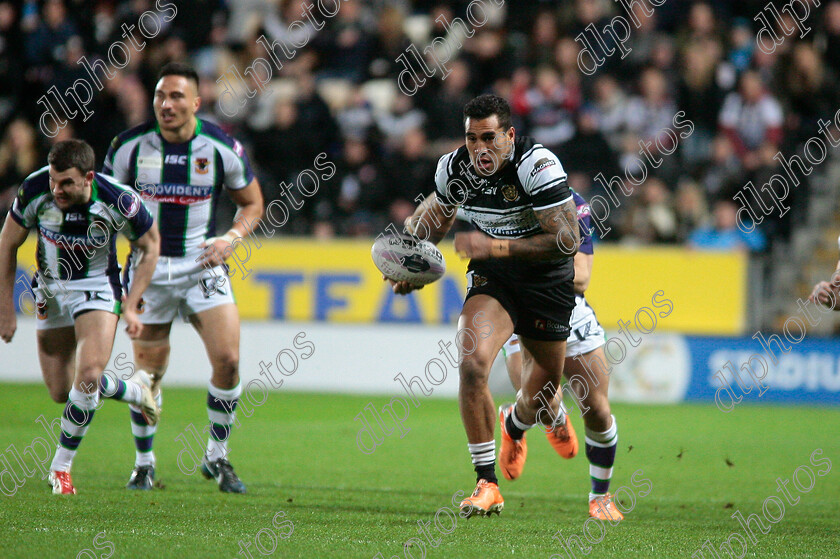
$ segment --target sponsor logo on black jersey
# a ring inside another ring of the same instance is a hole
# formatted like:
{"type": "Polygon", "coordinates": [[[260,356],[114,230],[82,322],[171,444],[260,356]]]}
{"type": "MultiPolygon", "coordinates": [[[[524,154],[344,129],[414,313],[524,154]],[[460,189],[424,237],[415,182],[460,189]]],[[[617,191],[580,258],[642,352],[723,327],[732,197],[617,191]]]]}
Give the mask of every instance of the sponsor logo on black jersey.
{"type": "Polygon", "coordinates": [[[533,169],[530,173],[530,176],[533,177],[540,172],[545,169],[555,165],[557,162],[549,158],[542,158],[535,163],[533,169]]]}
{"type": "Polygon", "coordinates": [[[570,331],[568,327],[552,320],[535,319],[535,327],[540,330],[561,333],[570,331]]]}

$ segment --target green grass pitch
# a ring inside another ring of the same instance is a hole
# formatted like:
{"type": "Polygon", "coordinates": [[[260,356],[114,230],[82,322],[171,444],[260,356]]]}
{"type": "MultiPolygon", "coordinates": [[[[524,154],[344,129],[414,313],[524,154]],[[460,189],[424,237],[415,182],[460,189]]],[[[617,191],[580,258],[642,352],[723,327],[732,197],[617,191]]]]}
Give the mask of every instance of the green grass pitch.
{"type": "MultiPolygon", "coordinates": [[[[267,557],[253,543],[259,532],[262,550],[276,557],[327,558],[419,557],[438,558],[569,557],[554,534],[582,536],[587,515],[588,467],[583,451],[581,418],[572,418],[581,440],[581,453],[571,461],[561,460],[537,431],[530,432],[528,462],[521,480],[500,483],[506,506],[500,517],[451,520],[446,514],[455,491],[471,491],[474,480],[456,400],[424,398],[404,424],[411,430],[401,439],[395,430],[373,454],[365,455],[355,446],[359,422],[352,420],[369,401],[381,408],[387,398],[275,392],[233,431],[230,458],[248,488],[248,495],[222,495],[214,482],[180,473],[175,460],[182,446],[174,439],[192,422],[201,427],[206,421],[204,390],[166,388],[163,417],[156,441],[160,490],[133,493],[123,489],[135,458],[126,406],[109,400],[97,414],[73,467],[78,496],[54,496],[37,476],[27,479],[14,496],[0,496],[0,556],[25,558],[80,557],[177,558],[267,557]],[[437,547],[413,541],[404,554],[404,543],[418,535],[418,521],[426,524],[437,547]],[[435,512],[441,510],[439,518],[444,534],[434,527],[435,512]],[[253,542],[248,552],[240,552],[240,542],[253,542]]],[[[605,527],[603,539],[588,552],[591,557],[691,557],[708,539],[716,550],[732,533],[745,534],[731,514],[761,514],[764,500],[777,494],[777,478],[790,479],[798,467],[807,465],[815,475],[826,468],[811,466],[809,458],[817,448],[831,461],[830,473],[814,476],[811,491],[802,492],[788,485],[792,498],[800,498],[765,535],[755,530],[756,542],[748,541],[747,557],[839,557],[840,526],[840,412],[832,408],[740,405],[728,415],[709,405],[642,406],[625,404],[613,406],[619,427],[619,447],[612,489],[625,485],[634,490],[636,504],[624,523],[605,527]],[[630,482],[632,473],[641,469],[653,487],[647,496],[630,482]]],[[[34,420],[42,414],[51,419],[61,413],[42,385],[0,385],[0,452],[14,464],[8,449],[12,443],[19,451],[45,432],[34,420]]],[[[592,540],[602,535],[594,521],[587,526],[592,540]]],[[[797,477],[804,488],[811,482],[804,467],[797,477]]]]}

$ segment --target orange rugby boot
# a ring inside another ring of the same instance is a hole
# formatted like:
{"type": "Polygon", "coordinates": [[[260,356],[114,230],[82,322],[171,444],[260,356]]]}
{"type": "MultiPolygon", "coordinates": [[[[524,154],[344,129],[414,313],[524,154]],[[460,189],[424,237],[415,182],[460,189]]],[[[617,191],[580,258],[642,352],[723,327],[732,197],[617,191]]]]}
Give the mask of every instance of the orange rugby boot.
{"type": "Polygon", "coordinates": [[[58,471],[51,471],[48,480],[52,488],[53,494],[76,494],[76,490],[72,482],[70,472],[58,471]]]}
{"type": "Polygon", "coordinates": [[[476,487],[472,495],[460,502],[460,508],[463,517],[469,518],[474,515],[485,516],[490,516],[494,511],[498,516],[504,507],[504,501],[502,497],[497,484],[488,481],[484,479],[480,479],[477,483],[476,487]]]}
{"type": "Polygon", "coordinates": [[[610,521],[614,522],[624,520],[624,516],[613,503],[613,499],[612,494],[608,493],[602,496],[599,496],[589,502],[589,516],[599,520],[610,521]]]}
{"type": "Polygon", "coordinates": [[[577,455],[579,448],[578,440],[568,415],[561,411],[560,413],[564,413],[565,417],[565,422],[561,425],[556,424],[550,429],[546,428],[546,436],[550,444],[559,455],[565,459],[569,459],[573,458],[577,455]]]}
{"type": "Polygon", "coordinates": [[[500,416],[499,416],[502,434],[501,447],[499,455],[499,464],[503,474],[507,480],[515,480],[520,476],[524,468],[527,455],[527,446],[525,435],[519,440],[514,440],[507,432],[505,424],[507,416],[511,413],[515,404],[508,404],[499,407],[500,416]]]}

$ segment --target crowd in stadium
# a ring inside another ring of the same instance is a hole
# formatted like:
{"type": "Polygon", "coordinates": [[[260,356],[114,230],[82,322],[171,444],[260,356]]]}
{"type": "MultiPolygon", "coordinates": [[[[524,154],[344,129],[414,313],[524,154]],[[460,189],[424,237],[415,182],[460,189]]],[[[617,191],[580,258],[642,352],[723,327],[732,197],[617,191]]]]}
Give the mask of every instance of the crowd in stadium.
{"type": "MultiPolygon", "coordinates": [[[[803,142],[817,134],[819,118],[832,121],[840,103],[840,1],[812,5],[803,40],[787,13],[781,17],[795,31],[769,54],[756,46],[757,22],[751,20],[766,4],[754,1],[667,1],[632,30],[624,60],[617,51],[591,76],[579,70],[577,37],[590,23],[600,30],[625,8],[609,0],[530,1],[504,4],[501,13],[464,40],[443,81],[438,73],[409,97],[395,87],[402,67],[396,60],[411,44],[409,26],[428,21],[429,37],[416,45],[420,51],[458,16],[464,18],[467,2],[348,0],[318,31],[309,23],[293,28],[310,39],[280,71],[274,68],[275,87],[252,98],[231,118],[219,109],[217,79],[234,65],[241,72],[257,57],[269,57],[257,40],[263,34],[271,41],[296,40],[288,27],[311,2],[258,0],[175,0],[178,14],[131,56],[130,62],[97,90],[89,119],[75,118],[52,139],[38,129],[44,105],[37,102],[53,84],[62,92],[88,74],[79,60],[107,59],[109,46],[122,39],[122,24],[135,25],[142,14],[157,7],[149,0],[114,1],[48,0],[0,3],[0,215],[5,214],[20,181],[43,164],[51,142],[77,136],[93,144],[100,162],[115,134],[152,117],[151,96],[157,69],[175,59],[194,64],[202,76],[200,117],[216,121],[245,144],[268,202],[279,194],[281,180],[290,183],[323,151],[338,169],[284,226],[282,233],[320,237],[374,236],[390,222],[399,223],[414,210],[416,196],[432,192],[436,159],[463,143],[462,107],[473,96],[490,91],[511,100],[517,134],[531,135],[558,154],[569,175],[569,182],[581,195],[610,197],[605,184],[641,159],[640,144],[653,146],[646,179],[627,196],[611,196],[616,202],[598,234],[606,240],[630,243],[676,243],[705,247],[764,250],[769,240],[786,238],[797,217],[797,202],[807,195],[807,176],[787,199],[794,209],[781,219],[775,211],[749,236],[736,229],[734,194],[749,181],[762,186],[778,169],[777,153],[801,155],[803,142]],[[693,131],[674,147],[663,133],[682,110],[693,131]]],[[[229,218],[233,207],[220,207],[229,218]]]]}

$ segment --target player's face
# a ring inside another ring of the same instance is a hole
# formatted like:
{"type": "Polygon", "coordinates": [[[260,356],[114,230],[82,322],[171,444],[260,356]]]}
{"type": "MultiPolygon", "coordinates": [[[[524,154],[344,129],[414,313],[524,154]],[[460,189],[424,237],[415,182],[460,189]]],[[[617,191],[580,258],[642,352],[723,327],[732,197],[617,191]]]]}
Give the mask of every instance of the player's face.
{"type": "Polygon", "coordinates": [[[194,124],[195,114],[200,105],[200,100],[194,83],[186,77],[174,75],[169,75],[160,79],[155,89],[154,101],[153,105],[156,119],[162,131],[176,133],[194,124]]]}
{"type": "Polygon", "coordinates": [[[86,203],[90,200],[91,190],[91,184],[94,177],[94,171],[89,171],[85,176],[75,167],[59,172],[51,164],[49,170],[50,188],[55,204],[62,210],[67,210],[73,205],[86,203]]]}
{"type": "Polygon", "coordinates": [[[514,127],[505,130],[500,126],[497,115],[493,115],[483,119],[473,119],[468,117],[465,122],[466,134],[466,146],[474,169],[480,176],[490,176],[500,170],[508,161],[512,152],[514,136],[514,127]]]}

